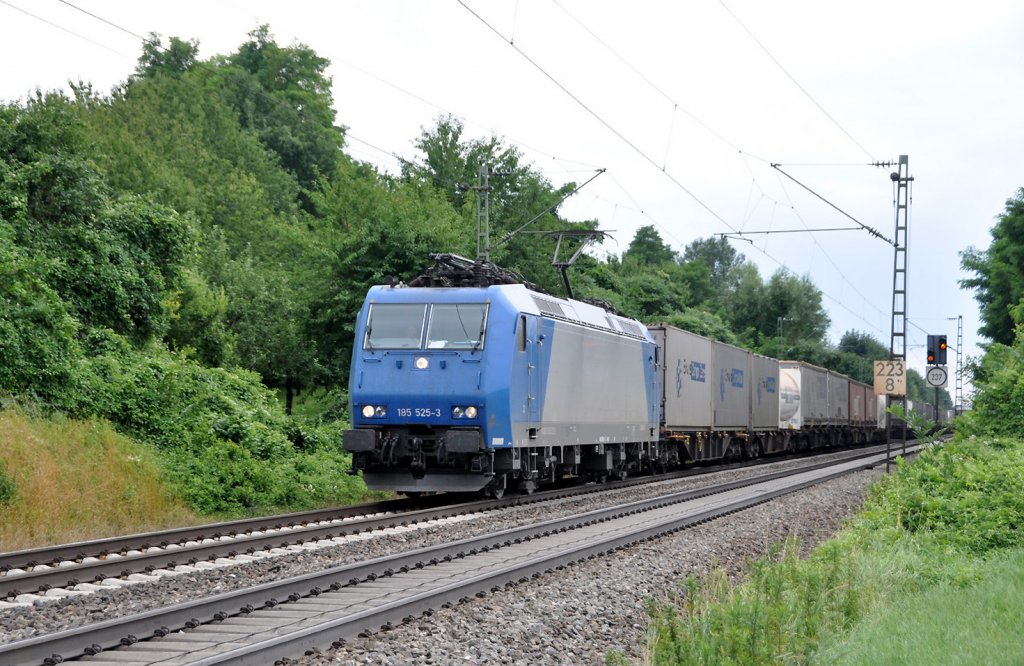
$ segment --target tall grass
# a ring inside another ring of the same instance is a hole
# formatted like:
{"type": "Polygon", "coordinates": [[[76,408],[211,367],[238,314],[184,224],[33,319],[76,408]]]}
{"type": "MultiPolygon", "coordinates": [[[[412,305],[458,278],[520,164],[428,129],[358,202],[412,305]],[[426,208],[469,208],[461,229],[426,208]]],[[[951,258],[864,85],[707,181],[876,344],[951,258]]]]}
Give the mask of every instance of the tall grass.
{"type": "Polygon", "coordinates": [[[880,664],[917,664],[930,666],[936,664],[966,664],[1007,665],[1024,663],[1024,639],[1017,629],[1024,624],[1024,550],[1014,549],[977,564],[977,582],[963,586],[948,582],[940,583],[918,594],[905,596],[866,618],[842,641],[823,648],[816,662],[841,665],[880,664]]]}
{"type": "Polygon", "coordinates": [[[171,495],[161,476],[156,457],[148,447],[118,434],[109,424],[97,420],[83,421],[54,416],[36,418],[16,408],[0,411],[0,551],[5,551],[197,522],[197,518],[171,495]]]}
{"type": "MultiPolygon", "coordinates": [[[[909,649],[892,651],[894,636],[890,623],[877,624],[879,613],[894,620],[903,610],[917,614],[905,622],[909,631],[940,633],[946,624],[957,619],[958,599],[976,600],[974,606],[994,610],[986,617],[1012,621],[1009,626],[1019,626],[1024,620],[1024,600],[995,613],[991,599],[998,594],[999,584],[990,570],[990,560],[1024,546],[1024,442],[1019,440],[961,438],[951,444],[924,452],[913,465],[903,464],[874,487],[861,515],[836,538],[819,547],[807,560],[800,560],[798,543],[790,542],[771,551],[768,557],[751,564],[749,579],[733,586],[722,570],[686,581],[681,589],[679,603],[653,605],[649,657],[651,664],[790,664],[831,663],[842,656],[849,663],[951,663],[926,652],[909,649]],[[878,648],[849,650],[853,640],[878,641],[878,648]],[[851,633],[873,618],[860,639],[850,639],[851,633]],[[932,603],[946,605],[942,614],[930,615],[932,603]]],[[[984,639],[985,631],[957,635],[971,643],[950,654],[971,655],[971,660],[954,663],[993,663],[987,658],[1002,659],[1001,663],[1024,663],[1024,642],[1013,638],[1019,662],[999,657],[1005,646],[984,639]]],[[[1003,570],[1017,568],[1017,579],[1024,577],[1024,556],[1009,558],[1003,570]]]]}

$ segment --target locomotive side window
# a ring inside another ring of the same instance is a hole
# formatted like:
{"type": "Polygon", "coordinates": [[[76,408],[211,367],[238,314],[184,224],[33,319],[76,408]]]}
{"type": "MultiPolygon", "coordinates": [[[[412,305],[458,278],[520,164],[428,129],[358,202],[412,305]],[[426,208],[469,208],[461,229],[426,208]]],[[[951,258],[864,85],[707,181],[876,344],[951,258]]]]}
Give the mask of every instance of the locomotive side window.
{"type": "Polygon", "coordinates": [[[519,352],[524,352],[526,349],[526,319],[525,315],[520,315],[518,324],[517,339],[519,352]]]}
{"type": "Polygon", "coordinates": [[[434,304],[431,309],[427,331],[426,349],[483,349],[488,310],[488,305],[480,303],[472,304],[434,304]]]}
{"type": "Polygon", "coordinates": [[[364,338],[363,348],[368,350],[377,349],[420,349],[426,312],[426,304],[372,304],[364,338]]]}

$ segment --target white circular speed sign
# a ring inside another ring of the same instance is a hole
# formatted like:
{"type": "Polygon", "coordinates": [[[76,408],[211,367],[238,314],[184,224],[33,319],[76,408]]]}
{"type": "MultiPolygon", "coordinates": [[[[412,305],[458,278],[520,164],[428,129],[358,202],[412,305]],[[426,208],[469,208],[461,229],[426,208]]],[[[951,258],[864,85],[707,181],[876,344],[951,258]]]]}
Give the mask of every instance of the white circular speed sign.
{"type": "Polygon", "coordinates": [[[926,380],[929,386],[937,388],[941,388],[945,386],[947,382],[948,376],[947,370],[945,366],[935,366],[928,369],[926,376],[926,380]]]}

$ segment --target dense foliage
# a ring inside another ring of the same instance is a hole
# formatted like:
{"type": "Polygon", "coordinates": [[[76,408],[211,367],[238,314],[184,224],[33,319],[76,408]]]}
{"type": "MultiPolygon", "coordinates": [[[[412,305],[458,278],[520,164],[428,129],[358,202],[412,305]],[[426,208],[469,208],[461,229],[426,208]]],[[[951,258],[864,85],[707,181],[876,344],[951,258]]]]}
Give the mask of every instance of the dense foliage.
{"type": "MultiPolygon", "coordinates": [[[[262,25],[234,53],[200,61],[196,41],[149,39],[134,71],[108,95],[79,83],[71,96],[40,92],[23,101],[0,106],[0,392],[71,415],[106,418],[122,431],[161,450],[168,475],[196,509],[237,513],[271,505],[298,507],[354,497],[364,490],[357,479],[343,475],[349,461],[340,448],[353,322],[367,288],[393,277],[409,281],[426,268],[431,251],[474,255],[480,167],[489,168],[492,258],[553,293],[562,294],[561,278],[551,265],[554,243],[547,235],[513,232],[596,228],[595,220],[566,221],[557,210],[578,183],[555,187],[519,151],[496,138],[469,138],[459,120],[442,116],[413,142],[421,154],[392,177],[345,154],[345,131],[336,121],[327,61],[305,45],[280,46],[262,25]],[[320,387],[331,401],[294,416],[295,401],[320,387]]],[[[724,239],[696,239],[679,255],[649,225],[639,230],[622,256],[601,260],[585,255],[570,270],[577,295],[609,303],[623,313],[650,322],[667,322],[770,355],[807,360],[870,382],[869,358],[886,353],[869,335],[850,331],[835,348],[825,338],[829,323],[819,290],[808,279],[781,271],[766,279],[724,239]]]]}
{"type": "Polygon", "coordinates": [[[992,242],[987,250],[980,251],[972,247],[961,253],[963,269],[976,275],[960,282],[963,287],[975,290],[975,297],[979,304],[982,323],[979,333],[997,343],[1010,344],[1014,339],[1016,326],[1020,324],[1020,319],[1013,316],[1013,310],[1020,307],[1024,296],[1024,195],[1024,188],[1020,188],[1014,197],[1007,200],[1005,210],[997,219],[997,223],[992,229],[992,242]]]}

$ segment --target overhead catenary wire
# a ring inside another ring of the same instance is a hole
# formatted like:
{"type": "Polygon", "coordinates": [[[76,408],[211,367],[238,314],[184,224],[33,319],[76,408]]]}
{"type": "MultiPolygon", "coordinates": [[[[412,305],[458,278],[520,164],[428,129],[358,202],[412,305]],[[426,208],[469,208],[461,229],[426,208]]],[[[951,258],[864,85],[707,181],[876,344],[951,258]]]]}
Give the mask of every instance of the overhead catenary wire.
{"type": "Polygon", "coordinates": [[[12,9],[53,27],[66,33],[81,39],[112,53],[127,58],[132,58],[127,54],[122,53],[108,46],[58,24],[13,4],[5,0],[0,0],[0,4],[4,5],[12,9]]]}
{"type": "MultiPolygon", "coordinates": [[[[456,1],[492,32],[512,47],[519,54],[580,106],[645,160],[664,174],[700,205],[733,232],[738,230],[718,214],[692,192],[665,170],[661,169],[656,162],[586,104],[522,50],[509,40],[504,37],[501,32],[468,6],[461,0],[456,1]]],[[[760,252],[785,269],[790,270],[785,264],[769,254],[766,250],[758,248],[760,252]]],[[[841,300],[833,297],[822,291],[826,295],[852,314],[852,310],[842,304],[841,300]]],[[[882,330],[861,316],[854,314],[860,319],[877,330],[882,330]]],[[[869,227],[854,219],[856,223],[872,231],[869,227]]],[[[883,238],[878,232],[873,232],[883,238]]]]}
{"type": "MultiPolygon", "coordinates": [[[[819,244],[816,237],[811,233],[811,237],[816,247],[821,250],[826,259],[833,267],[843,280],[850,285],[854,292],[860,296],[864,303],[868,304],[877,312],[881,315],[887,314],[871,302],[859,289],[853,281],[849,279],[832,258],[830,254],[819,244]]],[[[793,213],[805,228],[808,228],[807,223],[796,209],[792,207],[793,213]]],[[[789,193],[780,179],[780,185],[787,198],[791,200],[789,193]]]]}
{"type": "Polygon", "coordinates": [[[512,238],[541,217],[555,209],[562,203],[571,196],[575,194],[598,177],[607,171],[602,168],[596,171],[591,177],[560,198],[557,202],[549,206],[522,225],[504,236],[491,246],[497,248],[511,240],[512,238]]]}
{"type": "Polygon", "coordinates": [[[59,0],[57,1],[112,27],[118,30],[126,33],[146,43],[154,44],[154,41],[138,34],[113,22],[95,14],[66,0],[59,0]]]}
{"type": "Polygon", "coordinates": [[[718,0],[725,10],[769,58],[786,76],[831,122],[852,142],[874,162],[874,156],[843,127],[796,79],[726,4],[723,0],[718,0]]]}
{"type": "Polygon", "coordinates": [[[667,171],[661,169],[657,162],[589,106],[557,79],[535,61],[524,51],[517,46],[486,20],[461,0],[456,0],[463,8],[503,41],[507,43],[546,78],[573,100],[591,116],[628,146],[643,159],[663,173],[672,182],[708,213],[727,227],[735,231],[735,228],[685,185],[667,171]]]}
{"type": "MultiPolygon", "coordinates": [[[[604,40],[567,9],[556,0],[552,0],[553,4],[561,10],[581,28],[594,39],[604,48],[638,76],[656,92],[666,100],[673,105],[673,120],[677,109],[681,110],[699,125],[718,139],[736,151],[740,156],[745,167],[751,176],[752,182],[752,189],[756,186],[762,196],[752,208],[750,205],[750,196],[748,193],[748,199],[747,212],[744,216],[743,223],[740,228],[743,229],[752,217],[755,210],[762,200],[767,199],[773,203],[772,214],[772,220],[774,223],[775,211],[778,206],[783,206],[791,209],[796,216],[800,219],[807,231],[811,231],[807,225],[799,215],[792,201],[787,205],[779,201],[767,194],[761,186],[747,161],[748,156],[763,162],[768,163],[768,161],[751,154],[745,152],[732,142],[698,118],[686,109],[680,106],[675,99],[656,84],[648,77],[628,60],[614,49],[604,40]]],[[[813,232],[811,235],[816,247],[820,248],[827,259],[839,273],[843,280],[851,285],[855,292],[857,292],[866,303],[870,303],[857,288],[845,275],[838,267],[835,262],[813,236],[813,232]]],[[[838,124],[809,94],[787,71],[786,73],[791,79],[834,123],[838,124]]],[[[889,164],[875,161],[873,157],[868,153],[869,157],[873,160],[868,166],[884,166],[889,164]]],[[[753,246],[761,253],[769,256],[765,247],[761,247],[753,246]]],[[[666,149],[666,157],[662,165],[662,170],[664,172],[667,164],[668,146],[666,149]]],[[[831,163],[827,166],[847,166],[850,164],[840,163],[831,163]]],[[[773,58],[778,66],[784,70],[781,65],[770,53],[768,55],[773,58]]],[[[670,125],[670,131],[668,142],[671,142],[672,125],[670,125]]],[[[783,266],[785,266],[773,257],[769,258],[783,266]]],[[[758,41],[751,32],[747,30],[751,37],[758,41]]],[[[865,163],[857,163],[856,166],[865,166],[865,163]]],[[[718,234],[721,236],[730,236],[727,234],[718,234]]],[[[739,22],[738,18],[733,15],[733,18],[739,22]]],[[[750,240],[745,238],[739,238],[742,240],[750,240]]],[[[871,232],[877,233],[872,228],[871,232]]],[[[761,45],[763,50],[768,51],[761,45]]],[[[854,139],[846,133],[849,138],[854,139]]],[[[858,220],[857,224],[862,224],[858,220]]],[[[858,230],[863,227],[857,227],[858,230]]],[[[880,312],[877,307],[873,306],[880,312]]]]}
{"type": "Polygon", "coordinates": [[[676,110],[680,111],[717,139],[731,148],[738,153],[766,163],[768,160],[744,151],[696,115],[666,92],[592,30],[577,17],[556,0],[552,0],[553,4],[558,8],[610,53],[632,71],[656,92],[673,106],[673,118],[676,110]]]}

